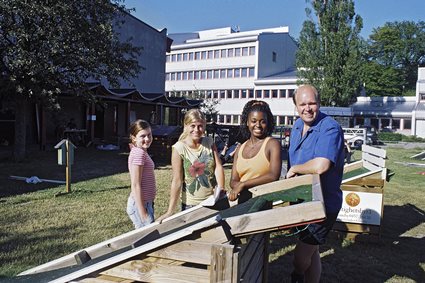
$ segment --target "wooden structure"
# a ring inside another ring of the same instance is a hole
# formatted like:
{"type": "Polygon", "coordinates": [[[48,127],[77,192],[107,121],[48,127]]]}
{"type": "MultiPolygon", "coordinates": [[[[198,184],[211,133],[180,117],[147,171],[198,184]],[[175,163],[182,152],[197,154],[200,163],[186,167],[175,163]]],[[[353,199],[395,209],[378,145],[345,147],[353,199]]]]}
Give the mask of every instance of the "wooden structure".
{"type": "Polygon", "coordinates": [[[325,216],[322,194],[318,175],[307,175],[287,180],[283,180],[252,188],[253,198],[245,203],[230,207],[227,198],[220,199],[213,207],[198,206],[176,214],[160,224],[156,223],[127,233],[23,272],[20,276],[26,276],[30,279],[53,282],[226,282],[267,282],[267,273],[269,232],[294,226],[323,220],[325,216]],[[301,197],[307,201],[293,205],[283,205],[281,204],[301,197]]]}
{"type": "Polygon", "coordinates": [[[334,226],[335,230],[358,233],[367,233],[380,235],[380,229],[383,216],[383,201],[384,187],[388,174],[386,166],[386,150],[366,145],[362,145],[362,160],[348,164],[344,168],[344,175],[341,187],[343,194],[343,206],[339,214],[338,219],[334,226]]]}

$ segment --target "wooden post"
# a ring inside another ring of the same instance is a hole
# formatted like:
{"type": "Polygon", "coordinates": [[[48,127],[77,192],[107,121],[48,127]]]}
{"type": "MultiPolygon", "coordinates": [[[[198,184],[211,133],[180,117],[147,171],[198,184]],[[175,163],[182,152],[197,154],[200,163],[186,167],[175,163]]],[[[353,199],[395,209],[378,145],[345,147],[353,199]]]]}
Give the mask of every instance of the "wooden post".
{"type": "Polygon", "coordinates": [[[71,167],[70,154],[70,150],[69,139],[67,139],[66,142],[66,154],[67,158],[66,163],[66,189],[67,193],[70,193],[71,191],[71,167]]]}

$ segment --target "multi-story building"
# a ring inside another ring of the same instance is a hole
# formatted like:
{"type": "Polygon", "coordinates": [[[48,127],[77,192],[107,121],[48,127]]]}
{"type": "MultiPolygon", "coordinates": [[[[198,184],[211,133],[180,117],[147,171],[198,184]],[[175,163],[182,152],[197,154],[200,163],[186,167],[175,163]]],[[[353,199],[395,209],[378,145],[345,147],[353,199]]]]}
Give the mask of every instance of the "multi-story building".
{"type": "Polygon", "coordinates": [[[200,31],[195,33],[173,34],[168,35],[173,41],[171,52],[167,53],[166,64],[166,78],[165,89],[168,96],[199,96],[200,98],[215,99],[219,101],[217,107],[218,113],[217,122],[225,124],[239,124],[242,108],[247,101],[253,99],[261,99],[269,103],[277,124],[292,124],[295,115],[295,111],[292,101],[292,96],[296,87],[295,54],[297,47],[295,41],[290,37],[288,27],[282,27],[241,32],[236,31],[228,27],[217,29],[200,31]]]}

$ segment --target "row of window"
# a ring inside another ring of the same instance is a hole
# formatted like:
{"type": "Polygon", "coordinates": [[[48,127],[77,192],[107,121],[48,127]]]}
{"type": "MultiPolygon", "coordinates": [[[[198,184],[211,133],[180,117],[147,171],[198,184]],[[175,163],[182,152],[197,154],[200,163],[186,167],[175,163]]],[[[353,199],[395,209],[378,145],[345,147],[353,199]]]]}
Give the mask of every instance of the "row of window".
{"type": "MultiPolygon", "coordinates": [[[[219,114],[218,116],[217,114],[217,122],[219,123],[239,125],[241,120],[241,115],[223,115],[219,114]]],[[[275,125],[280,126],[289,125],[287,126],[292,126],[297,117],[295,116],[273,116],[275,125]]]]}
{"type": "Polygon", "coordinates": [[[231,48],[211,50],[205,51],[201,51],[182,53],[171,54],[166,56],[166,62],[177,62],[186,61],[201,60],[214,59],[227,58],[245,56],[251,56],[255,55],[255,46],[251,46],[249,47],[245,47],[231,48]]]}
{"type": "MultiPolygon", "coordinates": [[[[264,90],[256,90],[255,93],[253,89],[233,89],[231,90],[201,90],[196,92],[200,97],[210,99],[225,99],[225,98],[229,99],[233,98],[236,99],[243,98],[241,99],[248,98],[252,99],[254,98],[258,99],[271,98],[292,98],[295,90],[293,89],[286,89],[264,90]]],[[[183,97],[181,96],[190,97],[195,97],[195,92],[191,91],[174,91],[170,92],[166,92],[166,95],[170,97],[183,97]]]]}
{"type": "Polygon", "coordinates": [[[237,78],[241,78],[254,77],[255,73],[254,72],[254,68],[233,68],[229,69],[204,70],[189,71],[175,72],[166,73],[166,81],[194,80],[214,79],[237,78]]]}

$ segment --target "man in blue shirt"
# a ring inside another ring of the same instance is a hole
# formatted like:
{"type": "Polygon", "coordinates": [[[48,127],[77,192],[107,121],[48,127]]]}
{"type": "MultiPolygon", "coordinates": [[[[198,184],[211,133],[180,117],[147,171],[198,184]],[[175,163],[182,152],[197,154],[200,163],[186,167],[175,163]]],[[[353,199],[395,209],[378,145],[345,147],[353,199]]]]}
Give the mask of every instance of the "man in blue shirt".
{"type": "Polygon", "coordinates": [[[301,233],[294,252],[294,270],[291,276],[293,282],[316,282],[320,282],[321,264],[319,250],[319,245],[324,243],[327,235],[335,222],[342,203],[342,192],[340,188],[342,180],[344,161],[344,140],[342,128],[334,119],[319,111],[320,101],[318,91],[312,85],[302,85],[297,90],[293,97],[294,104],[300,117],[293,126],[290,139],[287,178],[305,174],[319,174],[320,176],[326,212],[326,220],[316,224],[310,224],[301,233]]]}

